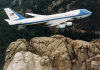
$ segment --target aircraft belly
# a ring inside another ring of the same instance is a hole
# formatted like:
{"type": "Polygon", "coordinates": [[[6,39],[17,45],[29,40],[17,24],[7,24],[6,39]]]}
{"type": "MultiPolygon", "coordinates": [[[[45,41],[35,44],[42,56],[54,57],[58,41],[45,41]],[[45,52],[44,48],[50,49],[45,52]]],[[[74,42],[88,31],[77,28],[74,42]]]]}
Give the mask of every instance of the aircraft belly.
{"type": "MultiPolygon", "coordinates": [[[[47,22],[29,23],[27,24],[27,23],[25,25],[33,25],[33,26],[38,26],[38,25],[45,25],[47,22]]],[[[24,25],[24,24],[23,25],[24,25]]]]}

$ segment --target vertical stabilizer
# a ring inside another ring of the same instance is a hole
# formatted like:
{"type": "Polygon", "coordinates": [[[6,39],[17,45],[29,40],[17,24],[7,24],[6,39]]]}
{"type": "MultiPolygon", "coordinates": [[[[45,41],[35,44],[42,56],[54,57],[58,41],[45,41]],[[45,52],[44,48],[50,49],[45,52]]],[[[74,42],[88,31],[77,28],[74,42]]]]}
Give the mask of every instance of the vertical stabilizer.
{"type": "Polygon", "coordinates": [[[9,8],[4,8],[5,11],[10,20],[18,20],[25,19],[25,18],[14,11],[9,8]]]}

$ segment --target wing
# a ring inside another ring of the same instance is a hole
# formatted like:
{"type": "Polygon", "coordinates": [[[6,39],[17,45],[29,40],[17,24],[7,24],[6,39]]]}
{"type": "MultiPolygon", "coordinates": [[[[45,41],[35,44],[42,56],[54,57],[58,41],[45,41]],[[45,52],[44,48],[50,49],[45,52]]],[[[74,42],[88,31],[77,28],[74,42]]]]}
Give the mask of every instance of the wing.
{"type": "Polygon", "coordinates": [[[36,17],[46,16],[47,15],[42,15],[31,13],[25,13],[28,15],[36,17]]]}
{"type": "Polygon", "coordinates": [[[64,19],[54,20],[50,21],[47,23],[46,24],[46,25],[53,26],[60,25],[60,24],[65,22],[68,21],[75,20],[71,18],[66,18],[64,19]]]}

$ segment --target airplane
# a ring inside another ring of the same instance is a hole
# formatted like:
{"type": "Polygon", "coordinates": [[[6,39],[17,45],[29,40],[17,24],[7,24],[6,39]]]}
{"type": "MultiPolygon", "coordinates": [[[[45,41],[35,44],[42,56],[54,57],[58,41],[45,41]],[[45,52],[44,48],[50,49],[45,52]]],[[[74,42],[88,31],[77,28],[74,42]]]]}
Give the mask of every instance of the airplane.
{"type": "Polygon", "coordinates": [[[74,24],[72,22],[68,22],[76,19],[80,19],[85,18],[91,15],[92,13],[92,12],[85,9],[81,9],[73,10],[68,12],[55,14],[49,15],[42,15],[31,13],[26,13],[26,14],[34,17],[30,18],[25,18],[14,11],[12,9],[8,8],[4,8],[5,11],[9,18],[10,19],[5,19],[5,22],[6,20],[9,24],[10,25],[43,25],[51,27],[49,26],[55,26],[56,28],[60,28],[61,29],[66,27],[67,26],[71,26],[74,24]]]}

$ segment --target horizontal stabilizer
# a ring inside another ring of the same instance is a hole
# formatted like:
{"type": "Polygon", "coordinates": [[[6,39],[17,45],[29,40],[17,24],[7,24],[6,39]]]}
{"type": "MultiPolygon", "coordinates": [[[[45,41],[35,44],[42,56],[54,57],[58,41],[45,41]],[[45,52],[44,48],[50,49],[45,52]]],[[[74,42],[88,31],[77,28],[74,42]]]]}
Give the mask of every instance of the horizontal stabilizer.
{"type": "Polygon", "coordinates": [[[5,22],[6,20],[9,24],[10,25],[14,25],[21,24],[21,22],[9,20],[10,19],[5,19],[5,22]]]}

